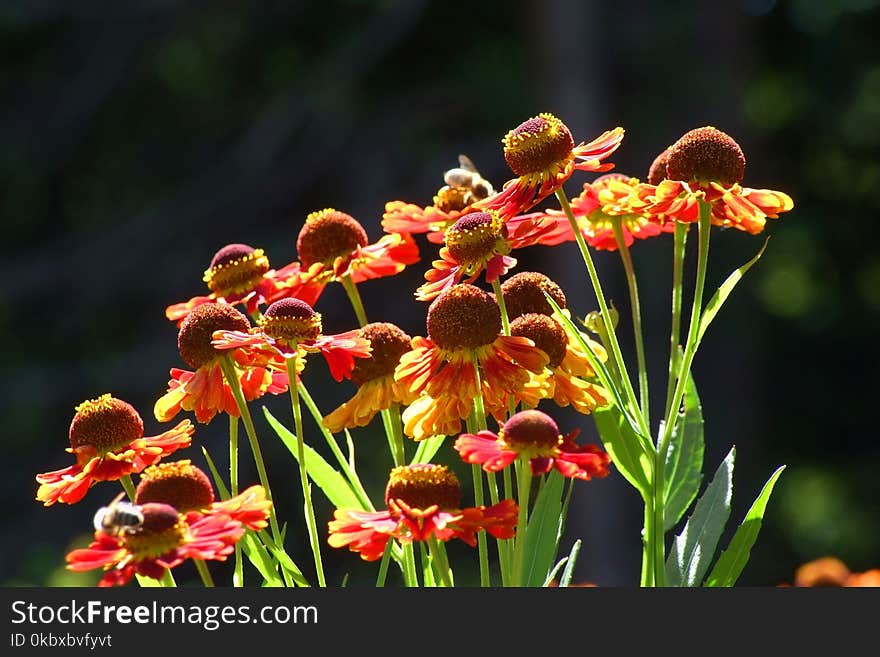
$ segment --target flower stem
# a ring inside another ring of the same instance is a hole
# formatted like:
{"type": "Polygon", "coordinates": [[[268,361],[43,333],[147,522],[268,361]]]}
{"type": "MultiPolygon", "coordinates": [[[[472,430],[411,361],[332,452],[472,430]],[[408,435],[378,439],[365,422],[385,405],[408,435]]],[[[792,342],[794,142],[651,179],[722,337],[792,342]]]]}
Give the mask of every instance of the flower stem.
{"type": "Polygon", "coordinates": [[[291,403],[294,419],[301,487],[304,498],[306,521],[319,587],[326,587],[326,583],[320,549],[320,541],[317,531],[317,526],[305,462],[304,437],[301,409],[299,398],[299,382],[296,374],[298,354],[286,359],[287,365],[291,403]]]}
{"type": "Polygon", "coordinates": [[[176,582],[171,572],[171,570],[166,568],[160,581],[162,586],[172,588],[177,587],[176,582]]]}
{"type": "Polygon", "coordinates": [[[532,477],[530,462],[528,456],[519,456],[516,462],[518,481],[517,487],[519,504],[513,563],[513,573],[512,582],[513,586],[523,586],[525,539],[528,521],[528,510],[532,477]]]}
{"type": "Polygon", "coordinates": [[[415,561],[414,551],[412,543],[407,543],[403,545],[403,556],[404,574],[405,586],[410,587],[419,587],[415,561]]]}
{"type": "MultiPolygon", "coordinates": [[[[229,354],[225,354],[219,361],[225,378],[231,390],[245,427],[253,454],[260,482],[265,491],[267,500],[273,501],[271,490],[264,461],[257,437],[253,420],[248,407],[232,360],[229,354]]],[[[273,503],[269,517],[273,540],[278,548],[282,547],[281,534],[276,515],[275,508],[273,503]]]]}
{"type": "Polygon", "coordinates": [[[625,365],[610,313],[602,289],[598,274],[587,246],[573,213],[564,188],[560,187],[556,192],[556,196],[569,221],[584,262],[599,305],[601,315],[607,331],[614,362],[621,373],[621,380],[624,387],[628,402],[637,418],[641,429],[645,436],[651,436],[650,429],[641,413],[637,412],[639,408],[633,387],[625,365]]]}
{"type": "Polygon", "coordinates": [[[674,235],[673,258],[673,280],[671,310],[672,318],[670,338],[670,352],[665,410],[664,417],[669,415],[676,379],[677,368],[679,361],[679,344],[680,340],[683,281],[683,271],[686,248],[686,243],[689,224],[676,221],[674,235]]]}
{"type": "Polygon", "coordinates": [[[639,296],[636,276],[630,251],[625,239],[622,226],[623,216],[612,217],[612,227],[626,275],[629,292],[638,368],[639,394],[642,414],[646,424],[650,427],[648,379],[639,296]]]}
{"type": "Polygon", "coordinates": [[[664,517],[665,463],[669,445],[678,415],[677,411],[681,404],[688,376],[699,341],[699,328],[702,311],[702,303],[706,277],[711,226],[711,205],[701,199],[699,203],[699,246],[695,289],[685,349],[679,368],[674,392],[664,420],[662,437],[660,438],[655,460],[654,489],[655,541],[655,559],[656,563],[655,580],[657,586],[665,586],[665,569],[661,567],[665,555],[664,532],[664,517]]]}
{"type": "Polygon", "coordinates": [[[392,542],[389,540],[384,550],[377,577],[376,588],[383,588],[385,585],[389,563],[391,558],[392,548],[392,542]]]}
{"type": "Polygon", "coordinates": [[[502,322],[503,335],[508,336],[510,335],[510,322],[500,282],[500,280],[496,278],[492,283],[493,291],[495,295],[497,304],[499,306],[502,322]]]}
{"type": "Polygon", "coordinates": [[[128,497],[131,503],[135,503],[136,493],[136,489],[134,485],[132,480],[131,475],[125,475],[120,478],[120,482],[128,497]]]}
{"type": "Polygon", "coordinates": [[[341,278],[341,282],[346,293],[355,312],[360,327],[364,327],[368,322],[363,303],[356,285],[349,273],[341,278]]]}
{"type": "Polygon", "coordinates": [[[451,577],[451,573],[445,549],[435,536],[431,536],[428,541],[428,545],[431,557],[435,565],[435,570],[439,575],[442,586],[451,588],[453,585],[451,577]]]}
{"type": "Polygon", "coordinates": [[[215,584],[205,561],[201,559],[193,559],[197,570],[203,583],[206,588],[214,588],[215,584]]]}
{"type": "MultiPolygon", "coordinates": [[[[238,418],[231,415],[229,417],[229,461],[230,483],[230,493],[232,497],[236,496],[239,492],[238,445],[238,418]]],[[[244,585],[242,550],[241,545],[237,542],[235,546],[235,560],[233,574],[233,586],[240,587],[244,585]]]]}

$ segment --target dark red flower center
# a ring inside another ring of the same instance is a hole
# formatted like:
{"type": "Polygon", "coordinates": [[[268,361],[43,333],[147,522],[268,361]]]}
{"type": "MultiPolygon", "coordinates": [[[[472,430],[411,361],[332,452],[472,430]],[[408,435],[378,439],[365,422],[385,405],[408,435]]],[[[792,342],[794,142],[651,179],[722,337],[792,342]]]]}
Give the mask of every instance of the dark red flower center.
{"type": "Polygon", "coordinates": [[[132,553],[135,561],[159,557],[166,554],[183,544],[186,539],[186,524],[176,509],[168,504],[160,503],[146,503],[140,507],[144,519],[142,525],[135,532],[123,535],[121,539],[126,548],[132,553]]]}
{"type": "Polygon", "coordinates": [[[435,505],[442,509],[459,509],[461,501],[461,490],[457,476],[445,466],[430,464],[415,464],[396,467],[391,471],[385,494],[386,505],[391,500],[401,500],[411,507],[419,509],[425,509],[435,505]]]}
{"type": "Polygon", "coordinates": [[[566,308],[567,299],[558,284],[544,274],[537,272],[520,272],[506,280],[501,286],[508,315],[511,320],[526,313],[538,313],[546,315],[553,315],[553,310],[545,297],[545,292],[555,301],[560,308],[566,308]]]}
{"type": "Polygon", "coordinates": [[[394,324],[385,322],[369,323],[359,331],[361,337],[370,340],[371,348],[371,356],[367,358],[361,358],[355,359],[355,365],[351,375],[352,381],[359,386],[370,381],[392,375],[403,354],[411,350],[411,337],[394,324]]]}
{"type": "Polygon", "coordinates": [[[212,291],[221,296],[252,290],[259,284],[263,277],[270,268],[269,262],[262,249],[256,249],[244,244],[229,244],[221,249],[214,255],[209,268],[204,275],[204,280],[212,291]]]}
{"type": "Polygon", "coordinates": [[[458,263],[465,266],[485,262],[495,255],[510,252],[504,241],[506,234],[506,228],[500,216],[495,212],[475,212],[462,216],[445,232],[445,243],[449,252],[458,263]]]}
{"type": "Polygon", "coordinates": [[[531,339],[537,347],[546,353],[549,359],[548,367],[555,368],[561,363],[566,353],[568,339],[565,331],[559,323],[553,318],[543,314],[533,313],[528,313],[518,317],[510,323],[510,335],[525,337],[531,339]]]}
{"type": "Polygon", "coordinates": [[[187,460],[165,462],[146,468],[141,475],[137,489],[135,502],[140,505],[153,502],[171,505],[181,513],[208,508],[214,501],[214,491],[210,480],[204,472],[187,460]]]}
{"type": "Polygon", "coordinates": [[[129,404],[108,394],[103,394],[99,398],[85,401],[78,405],[69,429],[69,438],[72,449],[89,446],[94,448],[100,453],[112,452],[126,447],[144,435],[144,427],[142,419],[136,410],[129,404]]]}
{"type": "Polygon", "coordinates": [[[528,409],[515,414],[504,424],[500,433],[503,440],[509,445],[522,448],[548,448],[558,445],[562,438],[556,423],[551,417],[540,411],[533,409],[528,409]]]}
{"type": "Polygon", "coordinates": [[[474,349],[491,344],[496,340],[502,329],[500,310],[496,302],[489,294],[474,286],[467,284],[459,284],[442,292],[430,305],[427,316],[427,335],[440,347],[447,350],[474,349]]]}
{"type": "Polygon", "coordinates": [[[725,185],[729,185],[740,182],[744,176],[745,158],[741,149],[735,140],[725,133],[713,127],[709,126],[689,131],[670,147],[666,167],[666,176],[669,180],[708,182],[717,182],[725,185]]]}
{"type": "Polygon", "coordinates": [[[571,160],[575,144],[569,128],[552,114],[543,113],[524,122],[506,134],[503,140],[505,159],[513,172],[518,176],[543,173],[554,169],[571,160]]]}
{"type": "Polygon", "coordinates": [[[213,361],[225,352],[215,349],[211,343],[214,332],[219,330],[246,331],[250,328],[250,323],[247,317],[229,304],[207,303],[196,307],[185,317],[180,326],[178,337],[178,348],[181,356],[186,363],[192,367],[197,369],[213,361]]]}
{"type": "Polygon", "coordinates": [[[275,302],[268,307],[260,322],[260,326],[266,334],[273,338],[290,342],[298,342],[308,340],[313,340],[321,334],[322,329],[321,316],[308,303],[292,297],[275,302]]]}
{"type": "Polygon", "coordinates": [[[655,158],[649,168],[647,182],[651,185],[659,185],[663,180],[667,178],[667,174],[666,167],[671,147],[667,147],[655,158]]]}
{"type": "Polygon", "coordinates": [[[348,214],[332,209],[325,209],[309,214],[297,240],[297,250],[302,266],[309,267],[315,263],[332,264],[336,258],[350,256],[357,248],[367,246],[368,236],[360,223],[348,214]]]}

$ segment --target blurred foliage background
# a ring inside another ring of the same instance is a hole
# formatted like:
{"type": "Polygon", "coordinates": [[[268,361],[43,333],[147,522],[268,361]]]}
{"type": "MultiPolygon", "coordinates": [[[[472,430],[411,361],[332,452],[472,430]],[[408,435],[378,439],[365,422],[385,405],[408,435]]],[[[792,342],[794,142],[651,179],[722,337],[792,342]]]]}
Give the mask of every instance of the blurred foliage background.
{"type": "MultiPolygon", "coordinates": [[[[730,0],[719,3],[569,0],[462,3],[437,1],[233,2],[41,1],[0,3],[2,90],[0,300],[3,454],[0,464],[0,585],[92,584],[98,575],[74,576],[63,569],[65,551],[88,541],[93,512],[117,494],[116,484],[96,485],[80,505],[45,508],[35,501],[35,474],[69,465],[67,432],[75,404],[108,391],[139,408],[150,436],[163,430],[152,417],[153,401],[164,392],[169,368],[179,366],[175,327],[164,319],[165,306],[203,292],[202,273],[219,247],[237,241],[264,248],[276,267],[296,259],[295,238],[308,211],[332,206],[357,216],[375,240],[384,203],[395,198],[427,205],[459,153],[467,153],[498,188],[509,176],[499,145],[503,133],[542,110],[556,113],[583,141],[619,124],[628,132],[614,159],[618,171],[644,177],[654,156],[688,129],[711,124],[737,137],[747,156],[746,186],[786,190],[796,201],[795,211],[768,225],[769,248],[715,321],[694,364],[707,426],[707,471],[712,472],[732,443],[738,446],[732,524],[738,523],[772,469],[788,463],[741,584],[772,585],[791,580],[797,564],[825,554],[837,555],[857,571],[880,566],[880,451],[876,432],[880,248],[874,236],[880,203],[880,67],[877,0],[730,0]]],[[[563,549],[584,538],[576,579],[606,586],[632,586],[638,582],[641,517],[639,497],[619,476],[578,486],[563,549]]],[[[664,390],[672,241],[665,236],[635,246],[655,394],[664,390]]],[[[420,238],[424,260],[396,279],[369,282],[362,290],[370,319],[395,321],[412,334],[424,334],[424,308],[411,297],[435,252],[420,238]]],[[[301,566],[309,566],[294,462],[260,423],[281,518],[290,521],[290,542],[301,566]]],[[[594,307],[575,245],[523,250],[519,269],[540,269],[560,281],[580,316],[594,307]]],[[[711,288],[758,250],[764,238],[729,231],[715,233],[710,261],[711,288]]],[[[366,484],[379,497],[390,465],[380,428],[355,432],[366,484]]],[[[376,571],[351,554],[325,550],[329,581],[370,584],[376,571]]],[[[352,394],[353,385],[335,385],[316,360],[306,381],[326,412],[352,394]]],[[[332,288],[318,304],[328,332],[347,330],[356,322],[341,290],[332,288]]],[[[626,318],[626,293],[616,253],[595,256],[611,295],[626,318]]],[[[223,463],[226,422],[222,417],[197,429],[196,438],[223,463]]],[[[590,418],[559,412],[562,430],[582,426],[582,440],[596,440],[590,418]]],[[[289,423],[287,399],[270,399],[265,404],[289,423]]],[[[318,503],[318,518],[328,519],[333,509],[318,503]]],[[[202,465],[198,447],[182,454],[202,465]]],[[[180,582],[194,581],[195,573],[181,568],[180,582]]]]}

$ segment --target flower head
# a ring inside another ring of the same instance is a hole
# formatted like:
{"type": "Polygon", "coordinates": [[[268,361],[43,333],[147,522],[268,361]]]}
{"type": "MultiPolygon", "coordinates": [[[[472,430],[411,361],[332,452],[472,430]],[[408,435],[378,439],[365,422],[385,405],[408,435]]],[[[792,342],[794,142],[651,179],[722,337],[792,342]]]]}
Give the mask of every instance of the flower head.
{"type": "Polygon", "coordinates": [[[541,372],[548,359],[528,338],[500,335],[502,327],[500,309],[491,295],[472,285],[458,284],[442,292],[429,306],[427,317],[427,338],[414,337],[412,350],[403,355],[395,372],[395,379],[409,393],[418,397],[403,414],[405,432],[418,440],[437,434],[458,433],[461,421],[470,413],[475,396],[481,392],[489,409],[505,405],[510,394],[522,389],[529,379],[529,371],[541,372]],[[481,377],[477,376],[475,366],[479,366],[481,377]]]}
{"type": "Polygon", "coordinates": [[[67,555],[68,570],[85,571],[102,568],[106,571],[98,586],[125,585],[135,573],[159,580],[167,570],[176,567],[188,559],[213,560],[223,561],[234,550],[234,546],[246,530],[241,523],[225,514],[179,513],[177,509],[167,504],[149,502],[138,507],[144,521],[130,531],[108,534],[101,530],[95,531],[94,540],[87,548],[74,550],[67,555]]]}
{"type": "Polygon", "coordinates": [[[476,532],[484,530],[497,538],[512,538],[517,521],[517,504],[509,499],[492,506],[461,508],[461,488],[456,475],[445,466],[429,464],[416,464],[393,468],[385,492],[386,510],[375,512],[352,510],[337,510],[329,526],[330,534],[328,542],[332,547],[348,547],[368,562],[381,558],[390,537],[405,543],[435,539],[445,542],[455,537],[474,547],[477,543],[476,532]]]}
{"type": "Polygon", "coordinates": [[[286,296],[301,299],[311,305],[316,303],[327,284],[348,277],[355,283],[394,275],[419,259],[418,248],[409,234],[389,234],[371,245],[362,225],[350,215],[332,208],[328,208],[308,214],[297,239],[297,251],[299,259],[278,271],[289,280],[285,286],[286,296]]]}
{"type": "Polygon", "coordinates": [[[70,452],[76,457],[76,464],[62,469],[37,475],[36,480],[40,485],[35,498],[48,506],[58,502],[71,504],[80,501],[92,485],[98,481],[117,480],[127,475],[139,472],[179,449],[190,445],[194,428],[190,421],[184,420],[172,429],[154,437],[144,437],[144,426],[141,417],[131,405],[107,393],[95,399],[85,401],[78,405],[69,429],[70,452]]]}
{"type": "Polygon", "coordinates": [[[678,139],[668,150],[666,161],[667,179],[699,183],[716,182],[726,186],[741,182],[744,175],[746,159],[738,143],[727,134],[711,126],[691,130],[678,139]]]}
{"type": "Polygon", "coordinates": [[[369,341],[372,350],[369,358],[357,359],[349,377],[359,388],[354,397],[323,418],[323,424],[335,433],[343,429],[367,425],[379,411],[389,408],[395,403],[409,404],[414,398],[394,380],[394,372],[403,355],[412,349],[412,338],[394,324],[383,322],[369,323],[358,331],[360,337],[369,341]]]}
{"type": "Polygon", "coordinates": [[[501,288],[509,319],[512,320],[526,313],[539,313],[547,315],[552,315],[554,311],[547,300],[545,294],[553,299],[560,308],[565,309],[567,302],[566,297],[560,286],[547,276],[539,272],[520,272],[505,280],[501,288]]]}
{"type": "Polygon", "coordinates": [[[543,113],[526,121],[507,133],[503,140],[505,159],[517,178],[507,182],[501,192],[475,204],[477,208],[498,210],[503,217],[507,218],[524,212],[560,188],[576,169],[591,172],[606,171],[614,167],[610,163],[601,163],[620,146],[624,132],[621,127],[608,131],[588,144],[583,143],[576,145],[571,133],[565,124],[552,114],[543,113]]]}
{"type": "Polygon", "coordinates": [[[530,409],[515,414],[500,428],[497,434],[490,431],[482,431],[477,434],[462,434],[455,442],[454,447],[465,461],[472,464],[480,464],[487,472],[496,472],[510,465],[519,455],[528,458],[533,475],[547,474],[555,467],[563,476],[588,480],[595,477],[606,477],[611,458],[596,445],[578,445],[574,442],[578,429],[564,436],[560,434],[557,424],[551,417],[538,410],[530,409]]]}
{"type": "Polygon", "coordinates": [[[367,358],[370,354],[369,341],[360,336],[356,330],[336,335],[323,335],[321,315],[301,299],[287,298],[274,303],[268,307],[257,327],[248,331],[234,330],[219,330],[214,333],[213,347],[222,352],[226,350],[239,350],[247,360],[257,363],[268,363],[270,367],[286,370],[287,359],[297,357],[297,366],[301,367],[302,356],[311,352],[321,352],[330,367],[331,374],[337,382],[350,377],[357,358],[367,358]]]}
{"type": "MultiPolygon", "coordinates": [[[[238,418],[239,411],[230,387],[225,380],[220,361],[227,352],[216,348],[212,343],[212,335],[218,331],[246,331],[251,327],[248,318],[232,306],[218,303],[205,303],[194,308],[181,322],[178,333],[178,350],[181,357],[194,371],[172,368],[168,391],[154,405],[154,414],[159,421],[169,421],[182,410],[194,411],[197,421],[207,423],[220,411],[238,418]]],[[[233,355],[233,366],[246,400],[254,400],[267,392],[278,394],[287,390],[287,379],[285,373],[265,362],[257,362],[236,351],[233,355]]]]}

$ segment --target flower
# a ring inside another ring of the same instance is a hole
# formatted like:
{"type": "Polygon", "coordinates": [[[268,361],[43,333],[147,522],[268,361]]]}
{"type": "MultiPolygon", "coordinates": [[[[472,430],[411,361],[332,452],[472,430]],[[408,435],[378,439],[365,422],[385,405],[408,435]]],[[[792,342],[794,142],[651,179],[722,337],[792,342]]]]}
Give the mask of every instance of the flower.
{"type": "MultiPolygon", "coordinates": [[[[172,368],[168,391],[154,405],[154,415],[160,421],[169,421],[182,410],[194,411],[197,421],[208,424],[218,412],[225,412],[234,417],[240,414],[230,387],[225,380],[220,361],[227,352],[215,349],[211,342],[213,333],[219,330],[246,330],[251,327],[247,317],[230,305],[211,302],[196,306],[181,322],[178,334],[178,349],[182,358],[194,371],[172,368]]],[[[279,394],[287,390],[288,382],[282,368],[250,359],[243,353],[235,352],[233,356],[233,365],[245,398],[250,402],[266,393],[279,394]]]]}
{"type": "Polygon", "coordinates": [[[366,232],[359,222],[349,215],[331,208],[309,213],[298,236],[297,249],[299,260],[279,270],[279,275],[287,277],[287,296],[301,299],[310,305],[314,305],[328,283],[350,276],[354,283],[395,275],[419,259],[418,247],[409,234],[389,234],[370,245],[366,232]]]}
{"type": "Polygon", "coordinates": [[[796,569],[794,583],[794,587],[880,587],[880,569],[874,569],[863,572],[852,572],[846,564],[836,557],[825,556],[806,563],[796,569]]]}
{"type": "Polygon", "coordinates": [[[108,394],[78,404],[69,431],[70,448],[66,450],[76,456],[76,464],[62,469],[37,475],[36,480],[40,485],[35,498],[47,507],[57,502],[72,504],[81,500],[93,484],[99,481],[112,481],[142,470],[174,452],[190,445],[194,429],[190,420],[184,420],[172,429],[157,436],[144,437],[144,426],[141,417],[129,403],[108,394]]]}
{"type": "Polygon", "coordinates": [[[214,334],[213,347],[219,350],[239,349],[256,362],[266,362],[286,369],[286,359],[303,356],[308,352],[320,352],[325,358],[336,381],[350,377],[355,364],[355,358],[367,358],[370,354],[369,341],[359,336],[357,329],[337,335],[322,335],[321,315],[313,310],[309,304],[299,299],[287,298],[276,302],[269,306],[254,330],[219,330],[214,334]]]}
{"type": "Polygon", "coordinates": [[[444,542],[456,537],[472,547],[477,544],[476,535],[481,529],[500,539],[512,538],[517,521],[518,505],[510,498],[491,506],[461,508],[461,489],[457,476],[444,465],[416,464],[396,467],[391,471],[385,494],[386,510],[373,512],[345,509],[335,511],[334,520],[329,523],[329,545],[337,548],[346,546],[366,561],[374,561],[381,557],[390,538],[395,538],[403,543],[428,540],[434,538],[444,542]]]}
{"type": "Polygon", "coordinates": [[[501,336],[501,315],[498,305],[489,294],[470,284],[458,284],[444,291],[430,304],[427,315],[427,337],[413,337],[413,349],[402,356],[395,372],[395,380],[409,393],[418,397],[403,413],[404,431],[417,440],[440,434],[459,433],[461,420],[469,416],[476,394],[482,394],[488,409],[506,405],[509,395],[521,389],[529,380],[529,372],[540,373],[547,362],[547,356],[536,348],[529,338],[501,336]],[[480,367],[480,389],[475,363],[480,367]]]}
{"type": "Polygon", "coordinates": [[[281,295],[285,295],[292,285],[291,278],[296,278],[296,271],[280,272],[270,269],[269,261],[262,249],[255,249],[249,245],[236,243],[226,245],[217,252],[212,259],[209,267],[204,273],[203,279],[212,293],[206,296],[197,296],[185,302],[174,304],[166,308],[166,316],[169,320],[180,322],[198,305],[214,302],[225,303],[232,305],[243,304],[247,313],[254,314],[260,305],[276,300],[281,295]]]}
{"type": "Polygon", "coordinates": [[[356,361],[350,377],[359,387],[354,397],[323,418],[323,423],[333,434],[347,428],[366,426],[378,412],[390,408],[393,403],[409,404],[413,400],[413,396],[400,386],[394,379],[394,372],[403,354],[412,349],[412,338],[395,325],[385,322],[369,323],[357,332],[360,337],[369,341],[371,352],[369,358],[361,358],[356,361]]]}
{"type": "Polygon", "coordinates": [[[551,223],[522,216],[505,223],[496,211],[470,213],[459,218],[445,233],[445,246],[440,249],[440,259],[433,262],[432,267],[425,275],[427,282],[418,289],[416,295],[419,300],[431,300],[444,290],[462,281],[473,283],[484,269],[487,282],[492,283],[516,265],[516,259],[509,256],[511,250],[537,244],[544,233],[551,227],[551,223]]]}
{"type": "Polygon", "coordinates": [[[161,503],[171,505],[181,513],[193,511],[208,515],[224,514],[248,528],[258,531],[266,527],[272,506],[272,502],[266,499],[265,491],[261,485],[251,486],[238,495],[223,501],[215,501],[214,490],[210,480],[204,472],[187,460],[179,460],[150,466],[141,473],[134,500],[135,504],[161,503]]]}
{"type": "Polygon", "coordinates": [[[507,133],[503,140],[505,160],[517,178],[508,181],[501,192],[475,204],[478,209],[495,209],[505,218],[523,213],[560,188],[571,176],[575,170],[594,172],[607,171],[614,167],[611,163],[601,163],[618,148],[625,132],[619,127],[606,132],[588,144],[581,143],[576,146],[569,128],[552,114],[543,113],[526,121],[507,133]]]}
{"type": "Polygon", "coordinates": [[[419,234],[427,232],[427,240],[433,243],[443,243],[445,231],[461,217],[473,211],[473,204],[495,193],[491,183],[482,178],[471,161],[465,156],[459,155],[460,166],[446,171],[444,175],[445,185],[439,189],[433,200],[433,205],[424,207],[401,201],[393,201],[386,203],[381,225],[387,233],[419,234]]]}
{"type": "Polygon", "coordinates": [[[101,530],[95,532],[93,541],[87,548],[74,550],[67,555],[68,570],[85,571],[102,568],[106,571],[98,586],[114,586],[126,584],[135,573],[160,580],[166,571],[179,565],[187,559],[212,560],[223,561],[234,550],[234,546],[246,530],[241,523],[224,514],[203,514],[195,511],[183,514],[169,504],[147,503],[139,507],[144,521],[139,525],[111,535],[101,530]]]}
{"type": "Polygon", "coordinates": [[[488,472],[500,471],[515,461],[518,456],[528,457],[533,476],[549,473],[554,468],[566,477],[588,480],[594,477],[606,477],[611,458],[596,445],[579,445],[573,442],[580,430],[575,430],[564,436],[560,434],[556,422],[542,411],[529,409],[514,414],[499,430],[497,434],[487,430],[481,431],[477,434],[464,433],[454,442],[454,447],[466,463],[479,464],[488,472]]]}
{"type": "MultiPolygon", "coordinates": [[[[682,222],[691,223],[699,220],[699,201],[704,201],[711,206],[711,224],[724,227],[731,227],[753,234],[761,233],[768,218],[777,218],[780,213],[793,209],[793,200],[786,193],[764,189],[753,189],[741,186],[745,168],[745,158],[739,145],[727,134],[709,125],[689,131],[670,147],[665,158],[665,178],[658,183],[637,185],[633,194],[639,200],[633,203],[643,212],[655,218],[670,217],[682,222]]],[[[659,164],[655,159],[653,180],[657,180],[659,164]]]]}

